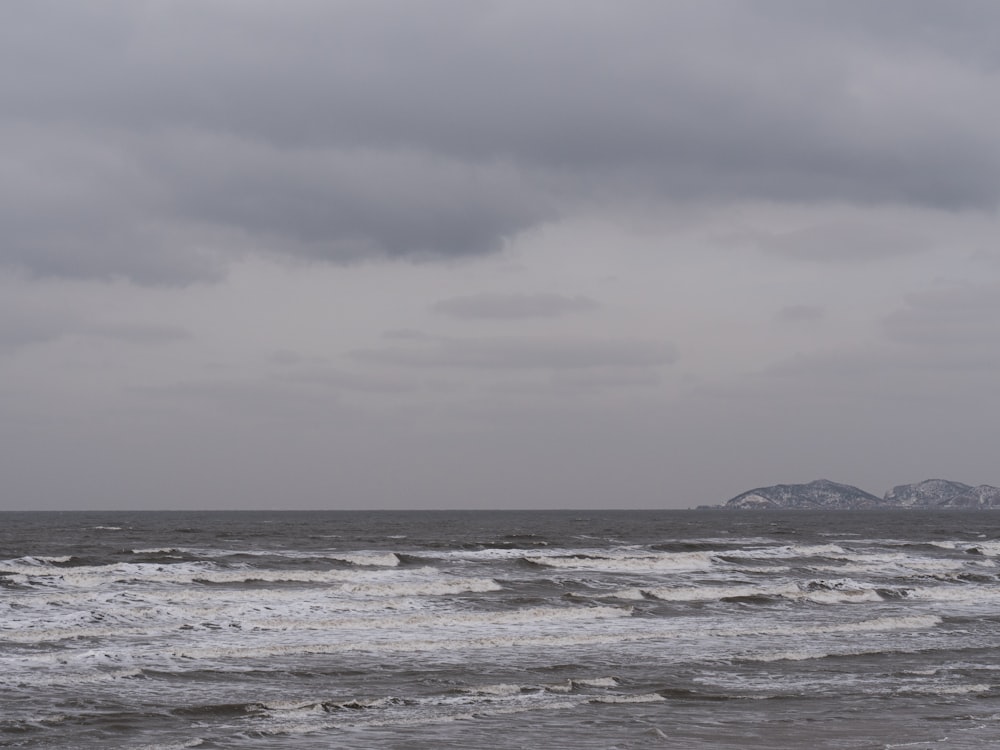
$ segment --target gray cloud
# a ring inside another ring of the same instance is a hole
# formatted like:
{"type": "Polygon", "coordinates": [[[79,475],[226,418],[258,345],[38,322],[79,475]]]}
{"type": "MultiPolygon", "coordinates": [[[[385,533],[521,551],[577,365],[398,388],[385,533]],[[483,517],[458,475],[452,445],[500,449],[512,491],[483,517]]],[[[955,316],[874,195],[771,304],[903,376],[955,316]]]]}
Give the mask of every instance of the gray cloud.
{"type": "Polygon", "coordinates": [[[815,225],[763,239],[760,244],[765,251],[793,259],[817,261],[850,260],[873,260],[886,257],[912,254],[927,249],[929,240],[909,228],[892,225],[854,222],[850,223],[838,222],[815,225]]]}
{"type": "Polygon", "coordinates": [[[822,307],[810,305],[800,304],[782,307],[776,314],[776,319],[783,322],[789,322],[793,323],[802,322],[811,322],[820,320],[825,317],[826,312],[822,307]]]}
{"type": "Polygon", "coordinates": [[[997,2],[786,0],[629,1],[301,0],[279,6],[270,0],[32,0],[6,4],[0,34],[0,401],[5,497],[19,507],[255,506],[594,506],[625,493],[652,508],[714,502],[775,478],[847,477],[862,486],[883,487],[935,465],[942,476],[984,476],[995,466],[996,376],[1000,363],[996,240],[1000,183],[997,2]]]}
{"type": "Polygon", "coordinates": [[[962,284],[948,286],[907,295],[905,307],[887,316],[884,321],[885,330],[890,340],[924,352],[946,366],[968,365],[990,367],[1000,364],[1000,284],[962,284]]]}
{"type": "Polygon", "coordinates": [[[191,338],[191,333],[185,329],[177,326],[131,323],[117,323],[113,324],[93,324],[80,327],[76,332],[81,334],[106,338],[128,343],[153,345],[164,344],[191,338]]]}
{"type": "Polygon", "coordinates": [[[93,321],[55,309],[45,309],[41,305],[7,303],[0,304],[0,350],[9,352],[33,345],[54,342],[69,336],[95,337],[121,342],[126,344],[159,345],[190,338],[191,334],[182,327],[134,322],[120,323],[106,323],[93,321]]]}
{"type": "Polygon", "coordinates": [[[483,293],[474,295],[461,296],[438,301],[431,306],[432,311],[461,319],[516,319],[556,317],[568,314],[595,310],[601,307],[595,300],[579,295],[573,297],[556,294],[514,294],[483,293]]]}
{"type": "MultiPolygon", "coordinates": [[[[0,157],[17,167],[0,181],[6,235],[0,261],[40,275],[126,277],[145,283],[179,283],[218,276],[227,257],[248,249],[342,262],[364,257],[448,257],[490,252],[518,233],[597,203],[769,200],[907,203],[945,208],[994,208],[1000,195],[1000,151],[996,148],[995,43],[984,31],[1000,23],[995,5],[969,2],[960,9],[929,3],[888,2],[872,7],[851,4],[770,2],[636,3],[624,9],[596,3],[506,3],[501,7],[442,0],[413,3],[302,3],[280,8],[264,2],[62,3],[40,0],[9,8],[0,37],[0,65],[19,72],[0,83],[4,103],[0,157]]],[[[816,257],[908,251],[904,243],[800,237],[778,239],[775,252],[816,257]]]]}
{"type": "Polygon", "coordinates": [[[54,340],[64,335],[71,323],[65,316],[22,310],[13,310],[11,306],[5,305],[0,310],[0,352],[13,350],[26,346],[54,340]]]}
{"type": "Polygon", "coordinates": [[[382,373],[356,372],[323,368],[312,368],[290,374],[284,374],[278,379],[282,382],[321,386],[339,391],[385,395],[413,393],[422,390],[423,383],[401,375],[389,375],[382,373]]]}
{"type": "Polygon", "coordinates": [[[541,369],[564,370],[609,366],[630,367],[646,367],[673,364],[678,358],[673,346],[664,342],[620,339],[550,338],[499,337],[495,338],[442,338],[417,340],[417,346],[398,346],[355,351],[354,355],[357,359],[374,363],[418,367],[444,367],[502,369],[541,369]]]}
{"type": "Polygon", "coordinates": [[[855,347],[840,346],[775,361],[737,383],[702,388],[702,393],[739,400],[751,394],[811,398],[817,403],[829,398],[919,403],[923,399],[969,407],[968,393],[982,393],[983,386],[993,382],[1000,359],[1000,284],[950,284],[906,295],[904,306],[881,319],[883,338],[877,342],[860,343],[855,347]],[[944,377],[951,386],[943,388],[944,377]]]}
{"type": "Polygon", "coordinates": [[[556,387],[560,389],[576,389],[584,391],[625,388],[629,389],[640,388],[652,388],[662,384],[662,378],[656,370],[651,367],[641,368],[611,368],[564,371],[555,373],[553,380],[556,387]]]}
{"type": "Polygon", "coordinates": [[[516,170],[503,165],[465,163],[411,149],[342,149],[277,148],[262,142],[184,135],[171,140],[167,148],[151,156],[151,170],[168,180],[174,209],[188,221],[220,228],[232,227],[262,238],[269,248],[310,257],[342,261],[375,255],[421,257],[477,254],[499,249],[505,237],[554,214],[549,198],[516,170]]]}
{"type": "Polygon", "coordinates": [[[0,222],[5,227],[0,262],[38,276],[111,278],[126,277],[142,282],[175,284],[201,279],[218,279],[223,271],[223,259],[215,249],[217,229],[197,226],[171,209],[162,177],[141,163],[133,152],[134,135],[93,131],[41,122],[10,121],[0,117],[0,154],[8,167],[0,181],[0,222]]]}

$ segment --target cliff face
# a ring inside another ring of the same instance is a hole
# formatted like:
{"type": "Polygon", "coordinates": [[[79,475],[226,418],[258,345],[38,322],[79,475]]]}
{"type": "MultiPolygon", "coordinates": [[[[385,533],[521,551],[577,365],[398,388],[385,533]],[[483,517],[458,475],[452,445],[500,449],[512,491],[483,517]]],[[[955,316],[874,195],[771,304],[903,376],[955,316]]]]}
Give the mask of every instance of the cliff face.
{"type": "Polygon", "coordinates": [[[729,500],[724,507],[734,509],[850,509],[879,507],[883,501],[879,498],[855,487],[826,480],[817,480],[806,484],[783,484],[754,489],[739,495],[729,500]]]}
{"type": "Polygon", "coordinates": [[[880,508],[1000,508],[1000,488],[988,485],[972,486],[959,482],[937,479],[932,479],[913,484],[898,485],[879,498],[856,487],[825,480],[818,480],[805,484],[782,484],[753,489],[736,496],[725,503],[723,508],[740,510],[765,509],[857,509],[880,508]]]}

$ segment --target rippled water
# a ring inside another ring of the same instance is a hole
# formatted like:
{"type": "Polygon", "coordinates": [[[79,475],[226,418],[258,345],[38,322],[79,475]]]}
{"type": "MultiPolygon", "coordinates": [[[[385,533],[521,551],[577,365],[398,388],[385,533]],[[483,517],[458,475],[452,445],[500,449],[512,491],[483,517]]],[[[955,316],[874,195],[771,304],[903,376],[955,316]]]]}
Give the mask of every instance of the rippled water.
{"type": "Polygon", "coordinates": [[[484,513],[0,513],[0,746],[35,748],[417,748],[462,747],[525,748],[991,748],[1000,746],[1000,513],[898,511],[894,513],[568,512],[484,513]]]}

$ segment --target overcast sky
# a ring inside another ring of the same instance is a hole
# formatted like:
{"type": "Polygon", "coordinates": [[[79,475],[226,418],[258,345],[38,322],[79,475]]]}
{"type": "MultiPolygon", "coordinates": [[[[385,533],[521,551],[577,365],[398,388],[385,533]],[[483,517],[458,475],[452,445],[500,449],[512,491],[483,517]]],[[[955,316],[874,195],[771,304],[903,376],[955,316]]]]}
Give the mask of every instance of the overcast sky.
{"type": "Polygon", "coordinates": [[[992,0],[859,2],[792,0],[500,0],[316,0],[11,0],[0,12],[0,509],[689,507],[718,503],[754,486],[828,478],[875,492],[932,477],[1000,485],[1000,5],[992,0]]]}

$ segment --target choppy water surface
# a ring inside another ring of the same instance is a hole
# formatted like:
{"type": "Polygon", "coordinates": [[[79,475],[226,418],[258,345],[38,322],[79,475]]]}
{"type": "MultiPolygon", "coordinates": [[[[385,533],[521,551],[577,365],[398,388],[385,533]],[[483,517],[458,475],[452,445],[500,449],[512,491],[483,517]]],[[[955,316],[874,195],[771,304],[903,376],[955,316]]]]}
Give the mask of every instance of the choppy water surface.
{"type": "Polygon", "coordinates": [[[1000,746],[1000,512],[780,513],[567,511],[487,513],[0,513],[0,747],[49,748],[859,748],[991,748],[1000,746]]]}

